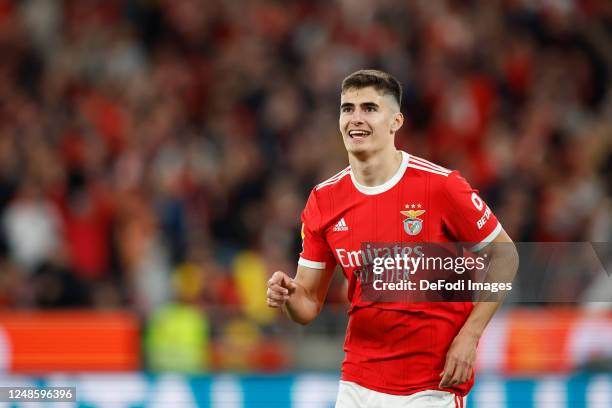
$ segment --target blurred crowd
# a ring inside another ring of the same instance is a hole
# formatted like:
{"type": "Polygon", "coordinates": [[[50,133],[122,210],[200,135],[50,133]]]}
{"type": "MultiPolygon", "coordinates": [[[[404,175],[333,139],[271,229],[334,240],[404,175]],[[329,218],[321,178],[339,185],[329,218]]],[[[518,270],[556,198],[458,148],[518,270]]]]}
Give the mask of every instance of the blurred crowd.
{"type": "MultiPolygon", "coordinates": [[[[270,343],[247,364],[243,358],[249,345],[277,329],[277,314],[265,307],[265,280],[274,270],[294,271],[300,247],[300,214],[311,187],[346,166],[347,160],[337,126],[341,78],[360,68],[379,68],[393,73],[404,85],[403,111],[408,121],[396,139],[399,148],[459,171],[480,191],[515,241],[611,241],[612,169],[612,3],[605,0],[482,0],[460,1],[340,0],[334,1],[224,0],[0,0],[0,307],[15,309],[86,307],[103,309],[127,308],[156,323],[150,343],[163,349],[164,328],[180,330],[178,316],[206,323],[196,327],[222,340],[226,348],[209,356],[217,366],[283,367],[283,344],[270,343]]],[[[332,286],[328,300],[331,310],[344,310],[344,287],[340,278],[332,286]]]]}

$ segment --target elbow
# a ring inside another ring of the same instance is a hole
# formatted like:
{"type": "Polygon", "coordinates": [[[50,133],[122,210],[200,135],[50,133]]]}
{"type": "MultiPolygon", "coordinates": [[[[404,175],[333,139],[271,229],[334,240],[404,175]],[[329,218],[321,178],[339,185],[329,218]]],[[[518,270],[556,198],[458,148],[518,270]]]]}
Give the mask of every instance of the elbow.
{"type": "Polygon", "coordinates": [[[316,315],[309,315],[305,316],[293,316],[293,321],[303,326],[305,326],[312,322],[316,317],[316,315]]]}
{"type": "Polygon", "coordinates": [[[299,324],[303,326],[305,326],[307,325],[315,319],[313,318],[301,318],[299,319],[295,319],[294,321],[299,324]]]}
{"type": "Polygon", "coordinates": [[[302,314],[292,316],[292,320],[297,323],[303,326],[305,326],[312,322],[314,320],[315,320],[318,315],[320,311],[321,307],[320,306],[313,310],[309,311],[305,313],[300,313],[302,314]]]}

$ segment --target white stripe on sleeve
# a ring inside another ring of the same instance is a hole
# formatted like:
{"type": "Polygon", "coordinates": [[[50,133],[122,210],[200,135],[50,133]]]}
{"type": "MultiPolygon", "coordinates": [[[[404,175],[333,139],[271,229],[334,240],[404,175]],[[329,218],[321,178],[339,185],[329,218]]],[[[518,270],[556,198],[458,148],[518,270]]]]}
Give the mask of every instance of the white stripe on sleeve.
{"type": "Polygon", "coordinates": [[[481,250],[484,248],[496,238],[501,231],[502,229],[501,222],[500,224],[498,220],[498,223],[494,230],[485,238],[479,243],[469,249],[472,252],[476,252],[481,250]]]}
{"type": "Polygon", "coordinates": [[[298,263],[300,265],[311,268],[316,269],[325,269],[327,263],[323,262],[318,262],[305,259],[301,257],[300,256],[298,263]]]}

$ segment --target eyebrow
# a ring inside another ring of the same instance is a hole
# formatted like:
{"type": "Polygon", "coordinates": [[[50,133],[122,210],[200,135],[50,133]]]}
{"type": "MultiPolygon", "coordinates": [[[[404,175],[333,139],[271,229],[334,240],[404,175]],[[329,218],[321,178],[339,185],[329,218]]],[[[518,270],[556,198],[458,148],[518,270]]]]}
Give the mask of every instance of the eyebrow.
{"type": "MultiPolygon", "coordinates": [[[[377,108],[380,106],[379,105],[373,102],[366,102],[359,104],[364,108],[377,108]]],[[[350,107],[354,107],[356,105],[355,104],[348,102],[344,102],[346,103],[341,104],[340,108],[350,107]]]]}

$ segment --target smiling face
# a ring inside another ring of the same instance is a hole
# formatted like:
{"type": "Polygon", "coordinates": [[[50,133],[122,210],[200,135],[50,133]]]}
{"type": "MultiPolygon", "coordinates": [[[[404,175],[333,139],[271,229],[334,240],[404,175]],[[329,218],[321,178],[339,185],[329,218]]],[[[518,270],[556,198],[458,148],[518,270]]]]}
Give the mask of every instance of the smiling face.
{"type": "Polygon", "coordinates": [[[377,91],[374,87],[369,86],[362,88],[350,88],[341,94],[341,101],[339,125],[345,146],[349,153],[358,156],[368,156],[377,152],[394,147],[394,135],[403,123],[403,117],[393,96],[377,91]]]}

